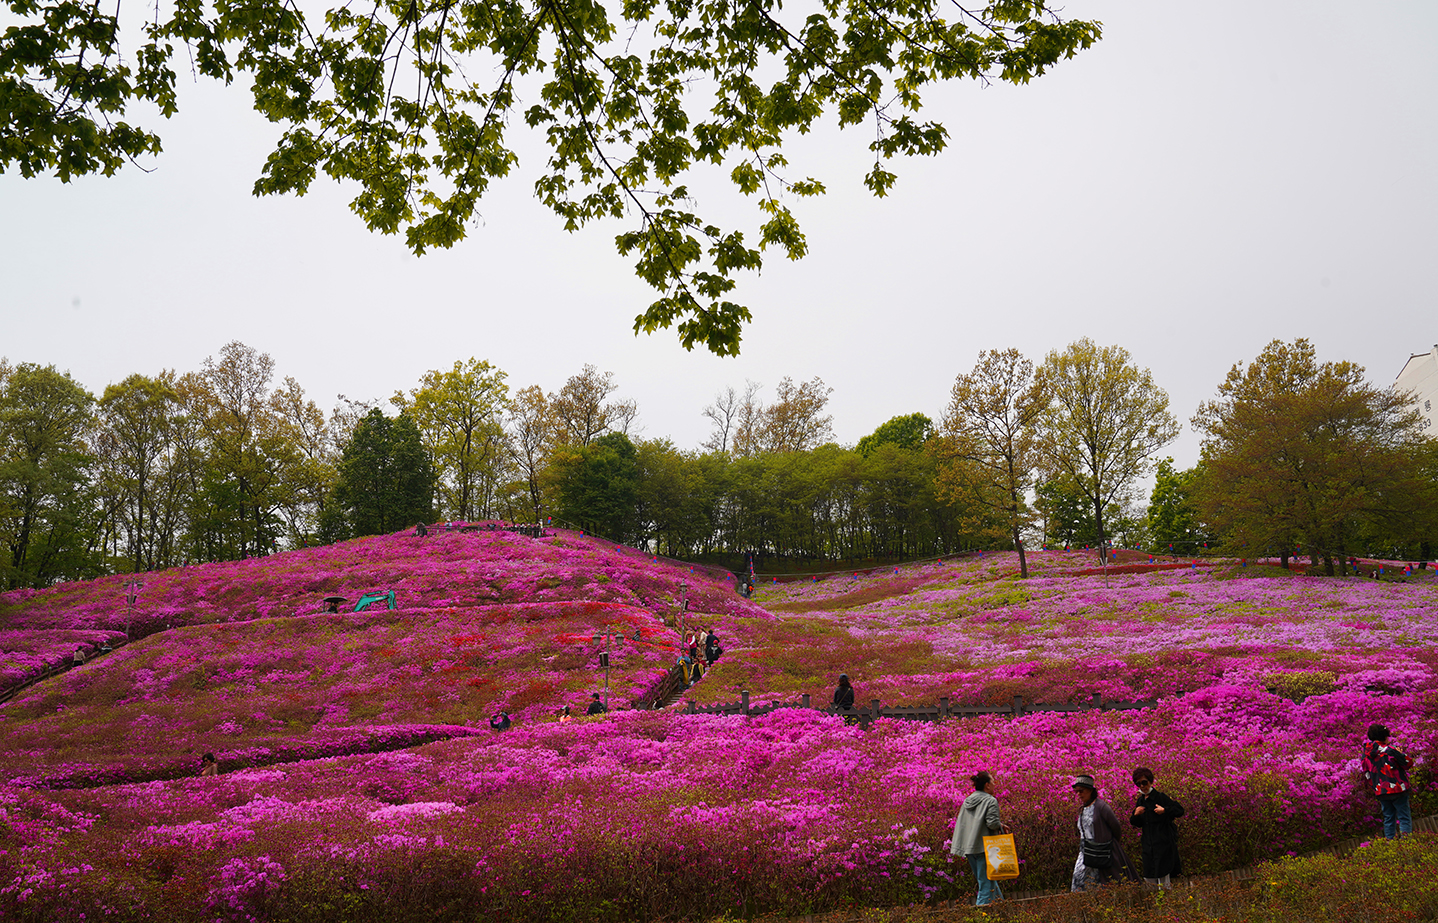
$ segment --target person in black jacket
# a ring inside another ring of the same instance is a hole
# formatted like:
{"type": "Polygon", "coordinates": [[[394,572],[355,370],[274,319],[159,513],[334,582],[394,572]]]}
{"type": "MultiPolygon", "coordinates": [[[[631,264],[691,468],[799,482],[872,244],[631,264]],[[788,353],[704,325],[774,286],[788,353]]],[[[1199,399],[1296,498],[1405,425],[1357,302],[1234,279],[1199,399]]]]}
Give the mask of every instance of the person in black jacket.
{"type": "Polygon", "coordinates": [[[1181,874],[1182,868],[1177,846],[1177,830],[1174,821],[1184,815],[1184,808],[1179,802],[1154,788],[1154,774],[1147,767],[1136,767],[1133,772],[1133,780],[1139,792],[1130,821],[1132,825],[1141,829],[1141,850],[1144,880],[1148,884],[1163,888],[1171,886],[1172,877],[1181,874]]]}
{"type": "Polygon", "coordinates": [[[855,692],[847,674],[840,674],[838,681],[838,685],[833,695],[832,704],[839,711],[846,714],[852,711],[855,699],[855,692]]]}
{"type": "Polygon", "coordinates": [[[599,693],[592,693],[592,700],[586,710],[586,715],[595,715],[607,713],[606,705],[601,701],[599,693]]]}

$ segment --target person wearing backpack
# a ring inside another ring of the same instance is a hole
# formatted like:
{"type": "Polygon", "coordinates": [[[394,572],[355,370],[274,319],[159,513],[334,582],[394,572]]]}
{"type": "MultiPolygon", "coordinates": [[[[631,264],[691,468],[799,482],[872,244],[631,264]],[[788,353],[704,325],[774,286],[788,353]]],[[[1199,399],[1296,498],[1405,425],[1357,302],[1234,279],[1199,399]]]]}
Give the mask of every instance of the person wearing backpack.
{"type": "Polygon", "coordinates": [[[1412,827],[1410,799],[1411,791],[1407,775],[1409,764],[1406,754],[1389,744],[1390,732],[1384,725],[1375,723],[1368,730],[1368,739],[1363,746],[1362,769],[1370,791],[1377,797],[1382,814],[1384,837],[1391,839],[1411,833],[1412,827]]]}

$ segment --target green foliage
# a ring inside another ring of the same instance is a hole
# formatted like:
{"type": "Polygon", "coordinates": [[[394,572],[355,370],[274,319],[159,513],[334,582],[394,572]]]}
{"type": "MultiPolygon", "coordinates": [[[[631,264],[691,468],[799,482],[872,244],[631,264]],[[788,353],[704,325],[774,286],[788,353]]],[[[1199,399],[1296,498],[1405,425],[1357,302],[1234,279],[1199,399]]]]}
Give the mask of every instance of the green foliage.
{"type": "Polygon", "coordinates": [[[1180,428],[1168,408],[1168,395],[1154,383],[1151,373],[1133,366],[1128,351],[1119,346],[1101,347],[1084,337],[1062,352],[1052,351],[1036,374],[1035,392],[1044,396],[1047,407],[1040,427],[1039,450],[1044,468],[1082,494],[1092,509],[1097,542],[1101,548],[1108,539],[1109,504],[1124,501],[1133,482],[1148,471],[1151,455],[1177,437],[1180,428]]]}
{"type": "Polygon", "coordinates": [[[1163,550],[1172,545],[1176,554],[1194,553],[1210,538],[1201,527],[1195,499],[1200,473],[1197,467],[1180,472],[1174,470],[1172,458],[1165,458],[1158,463],[1155,484],[1145,518],[1149,539],[1156,549],[1163,550]]]}
{"type": "Polygon", "coordinates": [[[561,452],[555,459],[559,501],[558,516],[578,527],[618,541],[629,542],[635,539],[638,526],[636,519],[639,497],[639,471],[636,447],[623,433],[609,433],[578,449],[561,452]]]}
{"type": "Polygon", "coordinates": [[[435,475],[415,424],[404,414],[392,420],[374,408],[360,422],[343,454],[335,494],[335,502],[347,512],[351,531],[355,535],[383,534],[430,520],[433,514],[432,499],[435,475]]]}
{"type": "Polygon", "coordinates": [[[945,460],[937,481],[941,496],[966,500],[981,513],[976,524],[1018,551],[1021,577],[1029,576],[1022,534],[1034,518],[1025,499],[1033,480],[1033,470],[1038,459],[1035,449],[1036,425],[1045,406],[1034,386],[1033,365],[1015,349],[983,351],[972,372],[957,376],[943,422],[943,439],[935,444],[935,451],[945,460]]]}
{"type": "Polygon", "coordinates": [[[873,165],[863,180],[874,195],[885,196],[896,181],[891,158],[939,153],[949,140],[945,125],[917,119],[930,85],[962,78],[1023,84],[1099,40],[1099,22],[1062,20],[1040,0],[998,0],[964,11],[931,0],[873,3],[839,0],[796,12],[770,0],[738,8],[722,0],[501,2],[463,7],[384,0],[361,10],[341,5],[309,16],[287,1],[158,5],[133,38],[102,8],[69,0],[6,0],[14,24],[0,34],[0,170],[16,164],[24,176],[111,174],[127,161],[160,151],[159,135],[122,120],[135,103],[152,104],[165,118],[176,112],[175,64],[219,80],[251,84],[255,109],[284,130],[253,188],[256,194],[305,193],[321,171],[356,188],[349,206],[371,230],[403,236],[417,255],[461,241],[491,183],[507,177],[519,159],[508,133],[522,126],[541,136],[550,153],[534,193],[571,231],[608,217],[630,219],[615,245],[659,296],[635,321],[636,331],[675,326],[683,346],[736,355],[749,310],[730,298],[739,272],[759,269],[768,248],[798,260],[808,244],[787,201],[824,193],[821,180],[790,175],[781,149],[787,137],[808,132],[829,112],[842,127],[871,123],[873,165]],[[756,199],[753,231],[722,228],[696,212],[686,176],[706,163],[721,166],[740,195],[756,199]]]}
{"type": "Polygon", "coordinates": [[[85,576],[91,571],[76,535],[84,529],[91,498],[86,494],[91,459],[84,441],[91,423],[94,397],[68,375],[48,366],[22,363],[0,378],[0,586],[44,586],[59,578],[85,576]]]}
{"type": "Polygon", "coordinates": [[[922,447],[933,433],[933,422],[925,415],[917,412],[907,415],[894,417],[882,424],[872,433],[861,438],[855,447],[859,454],[867,458],[874,451],[882,445],[894,445],[901,449],[914,450],[922,447]]]}
{"type": "Polygon", "coordinates": [[[1282,697],[1298,701],[1313,695],[1323,695],[1331,693],[1336,689],[1337,674],[1331,671],[1313,670],[1299,670],[1271,675],[1264,679],[1265,684],[1269,690],[1282,697]]]}
{"type": "MultiPolygon", "coordinates": [[[[1100,540],[1100,532],[1092,507],[1084,493],[1070,481],[1061,476],[1041,482],[1035,489],[1035,505],[1042,518],[1044,539],[1047,544],[1071,546],[1091,545],[1096,547],[1100,540]]],[[[1105,511],[1105,519],[1111,524],[1122,518],[1122,507],[1116,503],[1109,503],[1105,511]]]]}
{"type": "Polygon", "coordinates": [[[1220,387],[1217,399],[1204,403],[1193,422],[1203,434],[1204,475],[1199,482],[1198,509],[1232,547],[1286,554],[1298,544],[1333,575],[1333,557],[1351,553],[1364,535],[1400,536],[1412,542],[1433,534],[1438,497],[1434,480],[1435,446],[1416,429],[1417,415],[1402,394],[1367,383],[1362,367],[1346,362],[1318,364],[1313,346],[1301,337],[1290,344],[1273,340],[1250,365],[1235,364],[1220,387]]]}
{"type": "MultiPolygon", "coordinates": [[[[1438,909],[1438,877],[1431,873],[1438,865],[1438,836],[1420,833],[1396,841],[1378,840],[1344,857],[1324,855],[1265,864],[1256,887],[1258,901],[1253,910],[1272,914],[1274,919],[1298,919],[1322,921],[1431,918],[1438,909]]],[[[1257,911],[1249,919],[1263,919],[1257,911]]]]}
{"type": "Polygon", "coordinates": [[[99,402],[98,434],[94,440],[96,455],[96,477],[100,491],[111,501],[118,526],[126,533],[128,569],[134,572],[175,564],[176,552],[174,537],[185,503],[185,458],[176,445],[183,429],[178,398],[169,375],[152,378],[133,373],[121,382],[107,386],[99,402]]]}
{"type": "Polygon", "coordinates": [[[489,363],[471,358],[466,362],[456,361],[449,372],[429,371],[409,394],[397,393],[391,400],[418,426],[435,467],[440,515],[462,521],[493,516],[496,508],[496,496],[506,454],[506,440],[501,417],[508,404],[506,374],[489,363]]]}

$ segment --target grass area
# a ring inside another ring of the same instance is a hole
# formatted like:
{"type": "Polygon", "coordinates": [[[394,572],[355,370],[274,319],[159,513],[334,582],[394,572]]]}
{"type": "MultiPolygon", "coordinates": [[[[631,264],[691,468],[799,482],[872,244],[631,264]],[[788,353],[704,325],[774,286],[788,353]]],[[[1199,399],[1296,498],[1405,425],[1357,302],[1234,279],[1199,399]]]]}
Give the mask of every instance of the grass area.
{"type": "MultiPolygon", "coordinates": [[[[1438,919],[1438,835],[1419,833],[1399,841],[1377,840],[1345,857],[1291,858],[1259,865],[1256,880],[1243,882],[1219,879],[1182,881],[1172,890],[1156,892],[1139,885],[1117,885],[1090,892],[1014,902],[1001,901],[984,908],[916,906],[833,913],[806,918],[815,923],[1327,923],[1403,923],[1438,919]]],[[[784,923],[791,918],[765,915],[757,923],[784,923]]],[[[726,915],[713,922],[734,920],[726,915]]]]}

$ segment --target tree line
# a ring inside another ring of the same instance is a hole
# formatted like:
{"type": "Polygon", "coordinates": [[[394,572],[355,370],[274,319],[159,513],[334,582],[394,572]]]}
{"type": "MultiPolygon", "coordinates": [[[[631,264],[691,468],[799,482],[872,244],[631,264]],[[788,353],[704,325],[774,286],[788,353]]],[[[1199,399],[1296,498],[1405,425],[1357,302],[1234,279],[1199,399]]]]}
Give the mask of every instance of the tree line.
{"type": "Polygon", "coordinates": [[[0,362],[0,573],[6,586],[43,586],[58,580],[268,554],[283,549],[396,530],[436,520],[556,521],[668,556],[739,565],[752,554],[764,569],[920,558],[977,547],[1017,548],[1026,575],[1025,548],[1037,544],[1149,547],[1188,555],[1203,548],[1243,556],[1307,554],[1317,563],[1388,548],[1424,558],[1433,527],[1435,456],[1402,395],[1370,385],[1352,363],[1318,363],[1308,342],[1273,343],[1250,365],[1237,365],[1192,421],[1205,438],[1200,464],[1183,472],[1157,454],[1180,432],[1165,393],[1125,350],[1083,339],[1035,364],[1013,349],[985,351],[971,371],[958,375],[938,423],[919,412],[896,416],[850,447],[835,444],[824,381],[781,381],[768,401],[757,383],[723,389],[703,411],[711,436],[694,451],[637,435],[638,405],[616,397],[613,375],[587,365],[553,393],[534,385],[511,392],[504,371],[474,358],[431,372],[387,402],[340,400],[326,415],[292,377],[276,383],[273,359],[246,344],[231,342],[194,372],[132,375],[96,396],[55,367],[0,362]],[[1157,469],[1146,510],[1134,485],[1157,469]]]}

